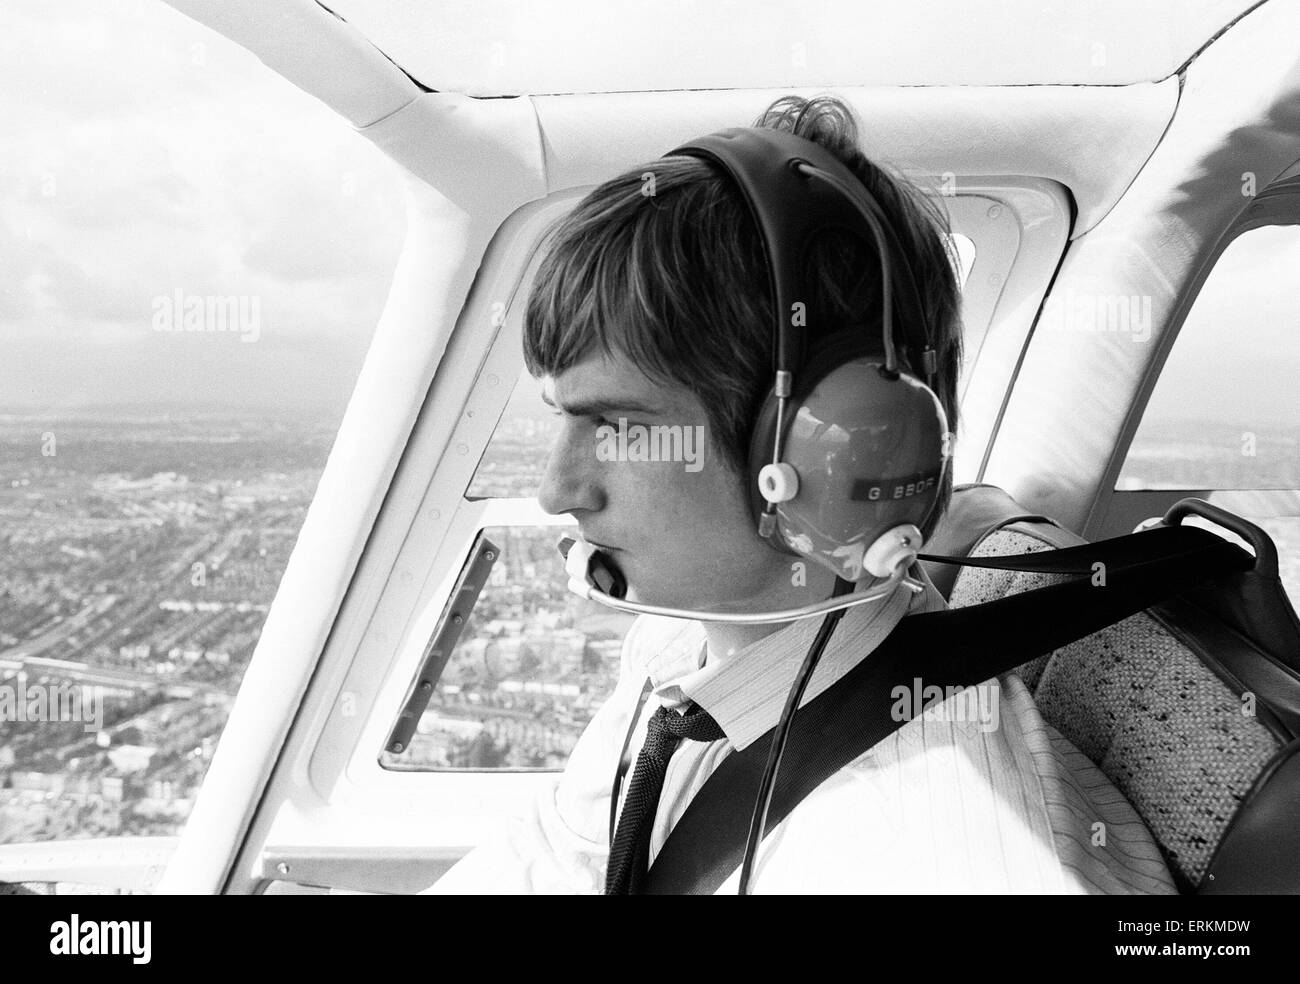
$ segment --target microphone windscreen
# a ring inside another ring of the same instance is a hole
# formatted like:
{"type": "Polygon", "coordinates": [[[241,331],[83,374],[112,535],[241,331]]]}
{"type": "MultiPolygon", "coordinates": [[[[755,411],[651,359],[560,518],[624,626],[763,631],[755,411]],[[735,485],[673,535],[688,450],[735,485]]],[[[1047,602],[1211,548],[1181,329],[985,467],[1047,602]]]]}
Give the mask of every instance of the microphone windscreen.
{"type": "Polygon", "coordinates": [[[557,545],[560,551],[564,555],[566,572],[571,579],[589,582],[589,567],[591,558],[596,549],[589,544],[566,537],[557,545]]]}

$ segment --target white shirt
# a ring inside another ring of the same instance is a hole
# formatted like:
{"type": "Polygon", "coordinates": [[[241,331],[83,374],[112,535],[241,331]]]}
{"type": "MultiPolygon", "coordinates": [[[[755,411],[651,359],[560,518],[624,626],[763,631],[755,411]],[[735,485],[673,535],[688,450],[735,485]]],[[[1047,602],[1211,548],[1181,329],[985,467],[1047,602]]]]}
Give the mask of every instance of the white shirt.
{"type": "MultiPolygon", "coordinates": [[[[815,789],[762,841],[749,891],[757,893],[988,893],[1173,894],[1177,891],[1152,837],[1123,796],[1093,764],[1041,718],[1022,680],[1008,673],[912,719],[815,789]]],[[[503,836],[468,853],[428,893],[601,893],[609,848],[609,803],[613,776],[646,679],[652,686],[629,743],[624,794],[650,718],[658,706],[681,707],[693,700],[712,715],[727,737],[712,743],[683,740],[669,762],[651,836],[650,864],[691,800],[727,754],[748,746],[776,725],[795,676],[822,619],[797,621],[727,657],[709,654],[700,622],[639,616],[624,641],[620,677],[614,692],[581,736],[562,775],[503,836]]],[[[945,608],[942,597],[914,566],[927,591],[912,597],[901,589],[884,601],[851,608],[842,617],[806,690],[801,706],[829,688],[879,644],[904,615],[945,608]]],[[[718,894],[736,894],[738,870],[719,889],[718,894]]],[[[753,803],[737,804],[748,816],[753,803]]]]}

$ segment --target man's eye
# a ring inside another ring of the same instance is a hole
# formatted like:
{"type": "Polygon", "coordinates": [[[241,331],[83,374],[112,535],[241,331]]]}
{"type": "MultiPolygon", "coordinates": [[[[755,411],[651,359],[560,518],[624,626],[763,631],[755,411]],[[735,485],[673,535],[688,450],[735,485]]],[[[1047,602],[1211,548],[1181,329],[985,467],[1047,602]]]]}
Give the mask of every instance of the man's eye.
{"type": "Polygon", "coordinates": [[[602,416],[595,416],[592,421],[597,428],[608,427],[617,430],[617,426],[613,422],[602,416]]]}

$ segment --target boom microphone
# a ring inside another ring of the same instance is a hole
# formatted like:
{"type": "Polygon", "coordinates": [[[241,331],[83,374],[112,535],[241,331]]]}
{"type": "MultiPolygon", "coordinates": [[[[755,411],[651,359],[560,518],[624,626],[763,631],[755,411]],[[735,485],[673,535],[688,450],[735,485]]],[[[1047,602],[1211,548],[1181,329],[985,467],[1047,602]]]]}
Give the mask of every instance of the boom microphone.
{"type": "Polygon", "coordinates": [[[626,581],[611,558],[591,544],[563,535],[556,546],[565,560],[569,590],[582,597],[624,612],[693,620],[749,624],[791,621],[819,616],[888,597],[901,585],[916,594],[924,590],[922,583],[905,573],[916,558],[916,548],[920,543],[919,534],[914,540],[903,533],[893,545],[888,557],[894,561],[884,582],[864,591],[833,597],[825,601],[791,609],[752,613],[720,613],[643,604],[625,600],[626,581]]]}

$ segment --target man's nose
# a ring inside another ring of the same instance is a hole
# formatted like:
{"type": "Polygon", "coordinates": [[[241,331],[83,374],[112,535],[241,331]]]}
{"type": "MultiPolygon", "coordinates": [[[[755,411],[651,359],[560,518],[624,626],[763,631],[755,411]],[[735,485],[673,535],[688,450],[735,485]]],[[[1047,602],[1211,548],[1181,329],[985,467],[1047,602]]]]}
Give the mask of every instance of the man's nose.
{"type": "Polygon", "coordinates": [[[578,431],[582,429],[566,423],[552,449],[537,497],[540,507],[549,514],[557,514],[599,511],[604,505],[604,493],[599,481],[599,466],[594,442],[582,439],[578,431]]]}

